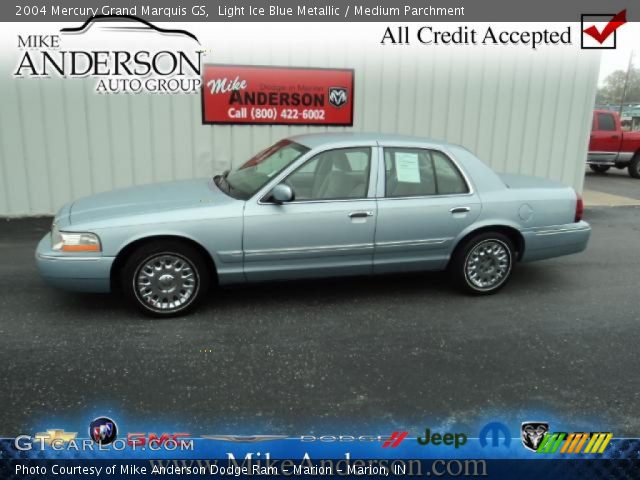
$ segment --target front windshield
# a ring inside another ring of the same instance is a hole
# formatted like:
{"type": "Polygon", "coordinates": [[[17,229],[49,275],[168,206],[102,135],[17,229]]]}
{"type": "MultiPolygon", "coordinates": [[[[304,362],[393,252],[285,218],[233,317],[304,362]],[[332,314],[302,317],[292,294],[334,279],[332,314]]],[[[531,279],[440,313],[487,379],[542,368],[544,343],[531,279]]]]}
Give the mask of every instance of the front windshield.
{"type": "Polygon", "coordinates": [[[269,147],[257,154],[241,166],[228,173],[225,178],[229,188],[229,192],[241,198],[247,199],[251,197],[276,175],[293,162],[304,154],[309,151],[309,148],[288,140],[282,140],[277,143],[269,147]]]}

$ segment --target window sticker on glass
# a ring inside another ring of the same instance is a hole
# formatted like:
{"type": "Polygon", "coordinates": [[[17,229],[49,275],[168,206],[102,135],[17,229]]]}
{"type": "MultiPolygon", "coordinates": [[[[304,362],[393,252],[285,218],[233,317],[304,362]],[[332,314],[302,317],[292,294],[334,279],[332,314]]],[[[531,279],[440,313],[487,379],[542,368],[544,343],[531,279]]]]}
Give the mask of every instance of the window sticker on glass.
{"type": "Polygon", "coordinates": [[[398,182],[411,183],[421,183],[418,157],[418,153],[395,152],[395,161],[396,173],[398,182]]]}

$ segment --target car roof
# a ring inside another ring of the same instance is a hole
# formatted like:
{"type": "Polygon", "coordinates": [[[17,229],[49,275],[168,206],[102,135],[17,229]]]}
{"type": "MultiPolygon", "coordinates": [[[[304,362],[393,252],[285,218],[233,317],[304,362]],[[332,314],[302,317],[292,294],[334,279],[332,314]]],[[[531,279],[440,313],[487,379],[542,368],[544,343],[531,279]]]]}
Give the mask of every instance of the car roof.
{"type": "Polygon", "coordinates": [[[327,132],[323,133],[318,133],[304,134],[288,137],[288,139],[306,146],[310,148],[314,148],[329,144],[352,143],[368,143],[377,142],[381,143],[394,142],[412,144],[425,144],[442,147],[450,146],[451,144],[441,141],[423,138],[414,136],[380,133],[341,132],[327,132]]]}

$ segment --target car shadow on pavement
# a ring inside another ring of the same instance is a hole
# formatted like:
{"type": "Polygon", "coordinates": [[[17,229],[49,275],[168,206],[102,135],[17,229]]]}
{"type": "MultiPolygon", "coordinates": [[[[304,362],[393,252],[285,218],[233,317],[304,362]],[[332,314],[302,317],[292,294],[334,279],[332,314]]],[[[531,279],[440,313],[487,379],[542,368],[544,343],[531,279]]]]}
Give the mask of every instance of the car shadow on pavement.
{"type": "MultiPolygon", "coordinates": [[[[277,314],[279,310],[285,311],[306,306],[320,307],[330,305],[334,308],[346,305],[387,302],[457,302],[508,295],[513,296],[527,295],[533,290],[540,294],[553,291],[562,286],[561,281],[555,278],[553,273],[546,265],[524,264],[515,269],[509,283],[498,294],[484,297],[464,293],[456,289],[445,272],[432,272],[385,275],[369,277],[350,277],[259,283],[212,288],[208,296],[192,314],[176,318],[232,316],[234,311],[257,310],[265,309],[271,315],[277,314]]],[[[175,318],[163,319],[147,317],[128,304],[119,293],[105,294],[87,294],[64,292],[57,298],[58,310],[69,316],[116,320],[126,323],[142,320],[158,321],[175,320],[175,318]]]]}
{"type": "Polygon", "coordinates": [[[589,178],[600,179],[598,178],[607,179],[611,179],[611,181],[617,181],[632,182],[634,179],[629,176],[626,166],[624,169],[619,169],[613,168],[605,173],[599,173],[588,170],[585,173],[585,178],[589,178]]]}
{"type": "Polygon", "coordinates": [[[526,264],[517,268],[509,282],[502,291],[490,296],[479,296],[461,292],[454,286],[446,272],[429,272],[395,275],[383,275],[371,277],[357,277],[273,282],[264,284],[252,284],[214,289],[211,294],[215,298],[207,299],[200,308],[208,311],[242,309],[249,305],[267,307],[271,310],[281,308],[285,310],[303,305],[331,305],[335,307],[369,303],[392,302],[453,302],[495,297],[502,295],[528,295],[533,287],[538,293],[550,292],[558,288],[552,278],[552,272],[546,271],[544,266],[526,264]]]}

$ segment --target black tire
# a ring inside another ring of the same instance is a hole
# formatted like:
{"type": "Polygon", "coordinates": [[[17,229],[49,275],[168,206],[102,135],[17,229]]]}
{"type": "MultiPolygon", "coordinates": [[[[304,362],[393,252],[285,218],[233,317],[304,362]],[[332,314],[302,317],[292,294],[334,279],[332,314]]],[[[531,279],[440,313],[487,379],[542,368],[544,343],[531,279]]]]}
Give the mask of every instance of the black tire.
{"type": "Polygon", "coordinates": [[[154,317],[171,317],[185,314],[194,309],[210,289],[211,281],[211,273],[208,262],[200,251],[187,243],[176,240],[158,240],[143,244],[131,254],[124,264],[120,277],[120,285],[127,300],[145,314],[154,317]]]}
{"type": "Polygon", "coordinates": [[[589,166],[592,171],[598,173],[603,173],[607,172],[610,168],[610,166],[606,165],[600,165],[590,164],[589,166]]]}
{"type": "Polygon", "coordinates": [[[513,242],[504,234],[496,232],[485,232],[473,236],[464,241],[455,251],[449,265],[449,272],[455,285],[464,292],[480,295],[494,294],[504,287],[510,277],[516,260],[513,242]],[[473,269],[469,263],[475,261],[487,266],[482,277],[492,278],[495,276],[495,283],[486,287],[480,286],[481,278],[470,273],[473,269]],[[491,248],[493,245],[496,256],[482,260],[482,255],[476,255],[484,248],[491,248]],[[506,261],[506,267],[502,264],[506,261]],[[500,273],[504,267],[504,273],[500,273]],[[494,270],[490,270],[493,265],[494,270]]]}
{"type": "Polygon", "coordinates": [[[636,179],[640,179],[640,152],[639,152],[634,155],[634,156],[631,161],[631,162],[628,167],[628,172],[631,177],[636,179]]]}

